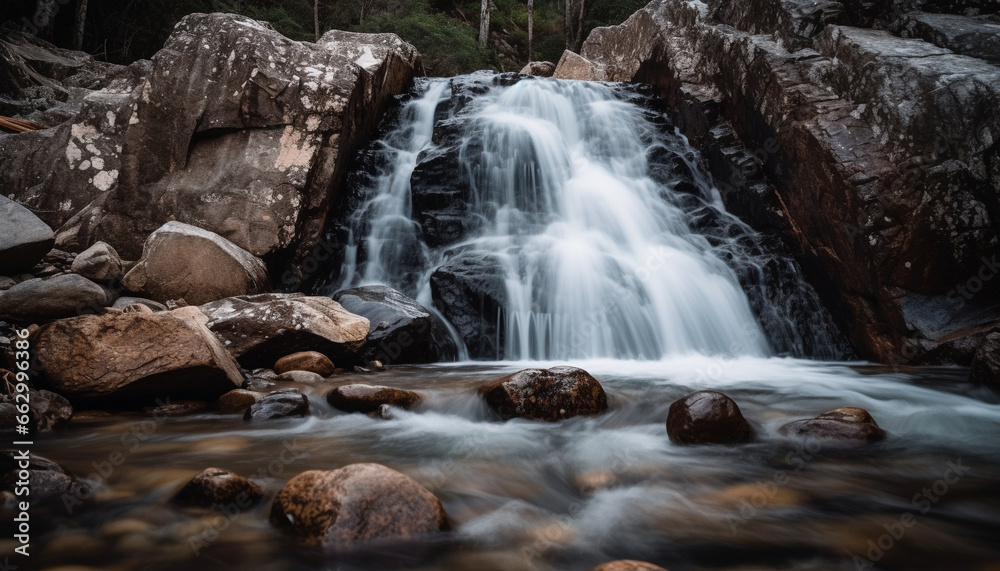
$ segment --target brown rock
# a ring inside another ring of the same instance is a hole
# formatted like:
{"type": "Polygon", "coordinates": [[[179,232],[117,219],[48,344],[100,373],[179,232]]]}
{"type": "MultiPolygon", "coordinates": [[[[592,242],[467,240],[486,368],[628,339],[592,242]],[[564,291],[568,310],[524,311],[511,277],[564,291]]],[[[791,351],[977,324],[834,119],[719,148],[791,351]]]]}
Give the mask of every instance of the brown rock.
{"type": "Polygon", "coordinates": [[[54,391],[71,399],[101,398],[102,402],[115,401],[119,404],[150,400],[154,397],[214,399],[228,391],[240,386],[243,380],[236,363],[205,325],[208,319],[195,307],[154,314],[126,313],[79,317],[57,321],[42,327],[34,337],[40,367],[44,372],[43,383],[54,391]]]}
{"type": "Polygon", "coordinates": [[[605,563],[592,568],[591,571],[668,571],[661,567],[645,562],[633,560],[618,560],[605,563]]]}
{"type": "Polygon", "coordinates": [[[556,67],[554,63],[546,61],[532,61],[523,68],[519,73],[523,75],[529,75],[541,77],[551,77],[555,71],[556,67]]]}
{"type": "Polygon", "coordinates": [[[260,401],[264,396],[258,392],[241,389],[236,389],[226,393],[218,398],[219,412],[222,414],[243,414],[253,405],[260,401]]]}
{"type": "Polygon", "coordinates": [[[279,381],[291,382],[307,384],[318,384],[324,382],[325,378],[319,374],[307,371],[295,370],[291,370],[276,376],[274,380],[279,381]]]}
{"type": "Polygon", "coordinates": [[[546,370],[526,369],[503,378],[492,381],[480,387],[479,392],[487,403],[503,417],[523,417],[537,420],[554,421],[575,416],[601,414],[607,410],[607,397],[600,383],[584,370],[572,367],[560,366],[546,370]]]}
{"type": "Polygon", "coordinates": [[[323,377],[327,377],[333,375],[336,369],[334,363],[324,354],[314,351],[306,351],[284,356],[275,363],[273,369],[275,373],[279,375],[288,371],[306,371],[315,373],[323,377]]]}
{"type": "Polygon", "coordinates": [[[235,504],[244,508],[260,500],[264,496],[261,488],[248,479],[229,471],[214,467],[205,469],[191,480],[173,497],[171,501],[180,505],[210,508],[219,505],[235,504]]]}
{"type": "Polygon", "coordinates": [[[280,358],[298,351],[316,351],[335,359],[342,357],[349,358],[364,344],[369,328],[369,320],[348,312],[338,303],[326,297],[276,293],[223,299],[199,307],[210,319],[208,326],[223,342],[230,353],[247,369],[270,367],[280,358]]]}
{"type": "Polygon", "coordinates": [[[262,293],[271,288],[265,264],[258,258],[215,233],[180,222],[168,222],[151,234],[145,242],[141,259],[124,277],[123,284],[130,291],[144,294],[154,300],[162,303],[182,297],[188,304],[198,305],[233,296],[262,293]]]}
{"type": "Polygon", "coordinates": [[[343,411],[369,413],[378,411],[382,405],[388,405],[404,409],[410,409],[422,400],[419,394],[411,391],[375,385],[355,384],[339,386],[327,395],[327,401],[333,406],[343,411]]]}
{"type": "Polygon", "coordinates": [[[307,544],[314,545],[394,538],[410,538],[448,529],[447,517],[439,500],[419,484],[407,476],[378,464],[353,464],[334,471],[307,471],[290,480],[277,495],[272,506],[270,520],[273,525],[294,535],[307,544]]]}
{"type": "Polygon", "coordinates": [[[750,442],[754,436],[753,429],[743,416],[737,404],[726,395],[713,391],[697,391],[674,402],[670,407],[666,424],[668,435],[671,441],[678,444],[703,444],[707,443],[730,444],[750,442]]]}
{"type": "Polygon", "coordinates": [[[589,60],[576,53],[566,50],[561,57],[551,77],[558,79],[562,79],[586,81],[604,81],[606,78],[606,73],[604,67],[589,60]]]}
{"type": "MultiPolygon", "coordinates": [[[[76,477],[67,471],[55,462],[41,456],[31,454],[28,464],[30,487],[32,502],[60,496],[68,492],[79,499],[88,498],[92,495],[92,491],[85,485],[77,481],[76,477]]],[[[19,452],[15,450],[2,450],[0,454],[0,489],[13,491],[17,485],[17,481],[22,480],[19,473],[23,469],[19,452]]]]}
{"type": "Polygon", "coordinates": [[[817,439],[865,443],[884,439],[885,433],[866,410],[856,407],[842,407],[824,413],[813,419],[795,421],[784,425],[779,429],[779,433],[786,436],[794,436],[817,439]]]}

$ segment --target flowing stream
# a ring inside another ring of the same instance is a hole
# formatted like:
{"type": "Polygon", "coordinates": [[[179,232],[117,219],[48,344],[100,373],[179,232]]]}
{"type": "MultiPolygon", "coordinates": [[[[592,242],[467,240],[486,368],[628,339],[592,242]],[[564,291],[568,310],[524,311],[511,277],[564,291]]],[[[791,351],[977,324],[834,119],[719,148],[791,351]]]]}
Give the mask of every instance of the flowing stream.
{"type": "Polygon", "coordinates": [[[728,215],[696,155],[646,94],[628,87],[477,74],[450,80],[425,80],[399,102],[377,142],[362,152],[341,217],[330,231],[345,246],[343,263],[331,270],[323,292],[370,283],[388,284],[453,318],[439,279],[460,261],[493,264],[495,307],[483,304],[477,330],[496,330],[468,349],[480,361],[392,368],[379,374],[335,376],[322,385],[297,386],[311,397],[311,416],[258,424],[212,411],[173,418],[149,414],[79,415],[67,430],[38,436],[35,450],[86,479],[97,491],[81,505],[57,501],[34,508],[37,569],[146,569],[583,571],[611,559],[640,559],[677,570],[996,570],[1000,564],[1000,393],[969,384],[961,368],[891,368],[844,361],[845,349],[821,304],[783,249],[728,215]],[[354,462],[378,462],[408,474],[441,498],[453,530],[432,539],[323,549],[299,546],[267,522],[269,503],[230,511],[178,509],[167,500],[202,469],[215,465],[253,478],[271,497],[290,478],[306,470],[338,468],[354,462]],[[494,419],[476,392],[480,384],[523,368],[557,364],[584,367],[602,383],[610,399],[607,414],[552,423],[494,419]],[[754,443],[737,446],[679,446],[669,442],[664,425],[671,402],[701,388],[721,391],[734,398],[759,435],[754,443]],[[781,437],[780,425],[844,406],[865,407],[889,436],[880,443],[849,449],[781,437]],[[333,387],[355,381],[419,390],[425,400],[413,410],[382,419],[336,411],[323,398],[333,387]]]}

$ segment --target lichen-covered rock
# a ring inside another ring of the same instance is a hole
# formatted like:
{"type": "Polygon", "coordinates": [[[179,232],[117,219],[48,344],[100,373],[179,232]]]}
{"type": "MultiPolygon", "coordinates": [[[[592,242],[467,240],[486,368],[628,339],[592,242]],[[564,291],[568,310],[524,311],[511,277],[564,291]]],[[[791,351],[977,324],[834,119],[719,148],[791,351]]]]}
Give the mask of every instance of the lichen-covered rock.
{"type": "Polygon", "coordinates": [[[437,316],[421,305],[398,291],[386,286],[375,285],[358,287],[337,292],[331,297],[348,311],[368,319],[371,326],[365,345],[359,352],[362,362],[377,360],[388,363],[430,363],[444,361],[453,361],[457,358],[458,350],[446,327],[437,316]]]}
{"type": "MultiPolygon", "coordinates": [[[[44,221],[59,229],[59,242],[82,248],[98,240],[107,241],[128,259],[136,259],[145,236],[172,219],[213,231],[257,256],[290,255],[294,262],[282,284],[293,288],[316,268],[300,263],[311,258],[319,243],[330,206],[353,151],[375,128],[383,103],[403,90],[421,68],[418,52],[394,35],[329,31],[317,43],[291,41],[268,25],[237,14],[190,14],[177,23],[163,48],[147,64],[107,72],[121,77],[116,81],[99,81],[95,87],[105,88],[85,94],[77,112],[51,130],[0,137],[0,187],[35,210],[45,211],[44,221]]],[[[60,88],[58,79],[47,81],[60,88]]]]}
{"type": "Polygon", "coordinates": [[[439,500],[422,486],[407,476],[379,464],[353,464],[334,471],[311,470],[303,473],[290,480],[277,495],[272,505],[270,520],[273,525],[291,534],[307,545],[339,544],[370,540],[417,537],[449,529],[447,517],[439,500]]]}
{"type": "Polygon", "coordinates": [[[139,313],[112,313],[59,320],[44,326],[34,335],[33,340],[45,387],[73,400],[101,399],[102,403],[122,405],[145,405],[156,397],[204,399],[214,399],[228,391],[239,387],[243,380],[236,363],[206,326],[207,317],[194,307],[186,307],[174,311],[153,314],[139,313]]]}
{"type": "Polygon", "coordinates": [[[678,444],[733,444],[750,442],[754,437],[754,430],[743,416],[737,404],[730,397],[715,391],[698,391],[682,398],[671,404],[666,423],[668,436],[671,441],[678,444]]]}
{"type": "Polygon", "coordinates": [[[384,404],[404,409],[410,409],[422,400],[418,393],[407,390],[375,385],[357,384],[351,384],[337,387],[327,395],[327,401],[336,408],[348,412],[355,412],[370,413],[378,411],[384,404]]]}
{"type": "Polygon", "coordinates": [[[64,274],[46,278],[38,278],[26,280],[0,292],[0,319],[26,320],[31,319],[51,319],[71,317],[96,313],[112,304],[118,296],[115,292],[81,276],[74,274],[64,274]]]}
{"type": "Polygon", "coordinates": [[[284,356],[277,361],[273,368],[274,372],[279,375],[291,371],[307,371],[325,377],[335,374],[336,368],[334,364],[325,354],[314,351],[303,351],[284,356]]]}
{"type": "Polygon", "coordinates": [[[123,284],[130,291],[143,294],[161,303],[182,298],[190,304],[198,305],[228,297],[262,293],[271,289],[266,267],[260,259],[213,232],[178,222],[168,222],[151,234],[145,242],[141,259],[124,277],[123,284]]]}
{"type": "Polygon", "coordinates": [[[248,479],[230,471],[215,467],[205,469],[182,487],[171,501],[179,505],[210,508],[220,505],[236,504],[244,509],[263,498],[263,492],[260,487],[248,479]]]}
{"type": "Polygon", "coordinates": [[[842,407],[824,413],[812,419],[794,421],[783,426],[778,430],[782,435],[808,438],[822,440],[831,440],[849,443],[853,442],[862,443],[873,442],[885,438],[885,433],[867,411],[857,407],[842,407]]]}
{"type": "Polygon", "coordinates": [[[3,195],[0,195],[0,275],[12,275],[29,270],[51,249],[54,243],[54,233],[47,225],[28,209],[3,195]]]}
{"type": "Polygon", "coordinates": [[[573,367],[561,366],[546,370],[526,369],[488,383],[480,387],[478,392],[491,407],[504,417],[520,417],[548,421],[556,421],[575,416],[601,414],[607,410],[607,396],[601,384],[584,370],[573,367]]]}
{"type": "Polygon", "coordinates": [[[245,296],[223,299],[199,307],[209,318],[208,326],[222,341],[230,353],[245,367],[251,369],[273,366],[277,360],[291,353],[301,351],[317,351],[336,361],[341,358],[351,360],[364,343],[369,330],[369,320],[348,312],[336,302],[326,297],[305,296],[301,294],[263,294],[254,296],[245,296]]]}

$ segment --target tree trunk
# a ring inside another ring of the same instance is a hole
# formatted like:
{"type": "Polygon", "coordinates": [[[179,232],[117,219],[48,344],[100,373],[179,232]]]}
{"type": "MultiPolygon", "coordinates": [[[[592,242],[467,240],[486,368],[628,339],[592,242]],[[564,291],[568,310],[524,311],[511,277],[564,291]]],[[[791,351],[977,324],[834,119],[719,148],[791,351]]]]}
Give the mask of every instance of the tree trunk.
{"type": "Polygon", "coordinates": [[[576,24],[574,42],[574,50],[577,54],[581,51],[584,38],[583,39],[583,34],[585,15],[585,0],[579,0],[579,10],[576,24]]]}
{"type": "Polygon", "coordinates": [[[534,6],[534,0],[527,0],[528,29],[527,31],[528,39],[527,37],[528,45],[528,63],[534,60],[533,47],[533,28],[534,6]]]}
{"type": "Polygon", "coordinates": [[[479,42],[483,47],[487,46],[489,33],[491,0],[482,0],[481,5],[480,30],[479,33],[479,42]]]}
{"type": "Polygon", "coordinates": [[[86,17],[87,15],[88,0],[80,0],[77,10],[74,31],[74,37],[73,46],[75,50],[81,50],[83,46],[86,17]]]}
{"type": "Polygon", "coordinates": [[[566,0],[564,12],[564,17],[565,39],[566,49],[577,53],[581,50],[583,41],[583,32],[585,16],[585,0],[566,0]]]}
{"type": "Polygon", "coordinates": [[[319,0],[314,0],[314,23],[315,41],[319,42],[320,36],[319,8],[319,0]]]}

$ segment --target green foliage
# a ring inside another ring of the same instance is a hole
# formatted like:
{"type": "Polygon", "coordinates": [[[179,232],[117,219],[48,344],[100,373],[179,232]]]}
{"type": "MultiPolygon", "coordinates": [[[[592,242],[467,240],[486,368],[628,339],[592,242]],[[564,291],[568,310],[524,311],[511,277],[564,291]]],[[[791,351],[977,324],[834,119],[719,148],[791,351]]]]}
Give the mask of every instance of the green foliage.
{"type": "Polygon", "coordinates": [[[387,12],[366,20],[363,24],[355,28],[356,31],[373,32],[389,32],[394,33],[415,46],[423,57],[425,69],[430,76],[450,76],[482,69],[490,69],[495,67],[492,54],[487,50],[482,49],[477,41],[475,30],[440,13],[433,14],[417,12],[412,12],[401,17],[387,12]]]}

